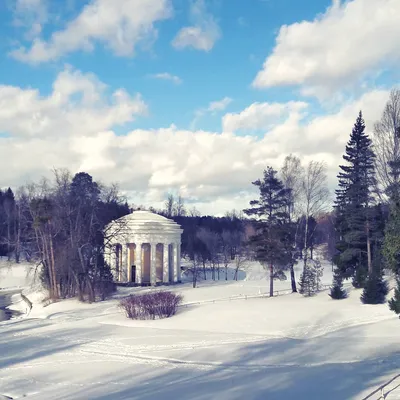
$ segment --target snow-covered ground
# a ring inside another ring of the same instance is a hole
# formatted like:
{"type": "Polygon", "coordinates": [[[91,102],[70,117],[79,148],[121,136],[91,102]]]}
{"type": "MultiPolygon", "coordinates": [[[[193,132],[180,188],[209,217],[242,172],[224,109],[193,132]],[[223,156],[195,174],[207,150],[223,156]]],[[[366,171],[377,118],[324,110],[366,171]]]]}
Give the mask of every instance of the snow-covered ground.
{"type": "MultiPolygon", "coordinates": [[[[129,321],[118,307],[118,298],[129,293],[155,289],[141,288],[121,288],[114,299],[90,305],[71,300],[63,301],[45,307],[39,303],[40,295],[29,289],[25,266],[14,266],[6,272],[3,264],[0,268],[0,287],[23,287],[34,304],[29,316],[0,323],[0,395],[30,399],[99,399],[103,400],[142,399],[188,399],[192,400],[219,399],[273,400],[277,399],[332,400],[361,399],[400,371],[400,321],[385,305],[369,306],[360,304],[358,290],[350,290],[350,298],[338,302],[331,300],[326,291],[308,299],[294,293],[273,298],[251,297],[268,292],[267,274],[256,262],[247,267],[241,281],[201,281],[195,290],[187,283],[169,288],[183,294],[185,304],[174,318],[155,321],[129,321]]],[[[332,278],[331,267],[325,264],[323,283],[329,284],[332,278]]],[[[290,289],[290,280],[276,282],[276,290],[290,289]]],[[[393,390],[386,399],[400,399],[400,393],[393,390]]]]}

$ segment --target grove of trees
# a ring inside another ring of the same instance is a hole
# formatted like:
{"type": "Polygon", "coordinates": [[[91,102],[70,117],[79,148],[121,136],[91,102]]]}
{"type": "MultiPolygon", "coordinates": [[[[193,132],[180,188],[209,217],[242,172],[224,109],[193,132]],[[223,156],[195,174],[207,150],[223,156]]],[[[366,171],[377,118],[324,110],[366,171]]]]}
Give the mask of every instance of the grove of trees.
{"type": "Polygon", "coordinates": [[[114,290],[114,286],[110,269],[103,259],[104,248],[107,244],[107,224],[113,220],[129,213],[130,209],[115,186],[108,187],[94,181],[89,174],[82,172],[73,176],[67,171],[56,170],[52,181],[45,180],[19,188],[15,195],[10,188],[4,192],[0,192],[0,225],[1,229],[0,244],[0,255],[19,262],[22,257],[35,263],[36,271],[44,285],[48,290],[50,299],[56,299],[76,296],[81,300],[94,301],[98,298],[103,299],[114,290]]]}

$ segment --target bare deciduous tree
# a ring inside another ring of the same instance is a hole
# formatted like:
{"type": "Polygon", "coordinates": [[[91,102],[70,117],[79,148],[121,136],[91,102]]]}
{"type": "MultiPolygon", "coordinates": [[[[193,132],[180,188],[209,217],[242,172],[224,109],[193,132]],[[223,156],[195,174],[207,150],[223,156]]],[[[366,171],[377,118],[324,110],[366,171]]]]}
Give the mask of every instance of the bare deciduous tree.
{"type": "Polygon", "coordinates": [[[295,234],[293,238],[292,253],[293,254],[289,268],[290,269],[292,292],[297,292],[294,268],[295,259],[294,254],[296,251],[297,235],[299,227],[301,207],[300,208],[300,203],[305,177],[305,171],[298,156],[290,155],[285,158],[283,166],[280,172],[285,188],[289,189],[288,198],[287,211],[290,224],[295,224],[295,234]]]}
{"type": "MultiPolygon", "coordinates": [[[[215,232],[202,228],[201,227],[197,234],[198,239],[204,244],[206,248],[205,257],[201,257],[203,261],[207,257],[211,267],[212,275],[212,279],[215,280],[215,271],[219,261],[220,247],[220,240],[219,235],[215,232]]],[[[204,277],[206,277],[205,270],[204,271],[204,277]]]]}
{"type": "Polygon", "coordinates": [[[165,202],[165,212],[167,217],[169,218],[173,216],[175,205],[175,199],[173,195],[173,194],[169,193],[167,199],[165,202]]]}
{"type": "Polygon", "coordinates": [[[189,211],[189,216],[194,217],[200,217],[201,215],[201,213],[196,209],[197,208],[193,206],[189,211]]]}
{"type": "Polygon", "coordinates": [[[376,169],[377,179],[379,187],[378,193],[385,198],[385,195],[388,188],[394,184],[399,184],[400,178],[397,174],[393,174],[390,168],[390,164],[391,162],[400,160],[400,139],[396,132],[396,131],[400,126],[400,89],[392,89],[389,99],[385,107],[380,121],[376,122],[374,126],[374,134],[373,136],[374,150],[376,157],[375,163],[376,169]]]}
{"type": "Polygon", "coordinates": [[[309,217],[315,217],[326,210],[329,202],[329,191],[327,181],[327,176],[326,165],[324,162],[316,161],[310,161],[305,170],[304,178],[302,182],[302,189],[301,193],[302,201],[302,209],[305,220],[305,225],[303,254],[304,268],[307,266],[308,250],[309,222],[309,217]]]}

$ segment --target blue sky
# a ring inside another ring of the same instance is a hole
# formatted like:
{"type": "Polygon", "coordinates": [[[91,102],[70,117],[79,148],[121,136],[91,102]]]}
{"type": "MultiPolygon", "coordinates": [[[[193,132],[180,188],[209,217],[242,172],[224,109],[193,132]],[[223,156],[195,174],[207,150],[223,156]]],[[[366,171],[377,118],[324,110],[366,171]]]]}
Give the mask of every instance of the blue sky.
{"type": "Polygon", "coordinates": [[[118,181],[125,192],[136,202],[161,203],[169,191],[181,193],[205,212],[214,213],[244,206],[252,194],[250,182],[258,176],[266,165],[280,166],[285,155],[292,153],[299,155],[305,163],[312,159],[326,160],[331,184],[335,181],[337,165],[359,108],[363,109],[369,127],[380,116],[390,89],[398,83],[400,29],[394,17],[400,7],[398,0],[353,0],[349,2],[317,0],[154,0],[64,0],[9,0],[0,3],[0,103],[4,106],[0,116],[0,155],[13,157],[14,167],[8,177],[3,177],[0,185],[20,185],[27,179],[36,179],[54,167],[69,167],[73,173],[84,168],[104,181],[118,181]],[[36,161],[18,163],[30,156],[36,161]]]}
{"type": "MultiPolygon", "coordinates": [[[[307,1],[306,7],[298,1],[288,0],[253,0],[249,3],[239,0],[215,0],[207,1],[207,12],[211,13],[218,22],[222,33],[221,37],[209,52],[203,52],[192,49],[176,50],[171,46],[171,42],[180,28],[188,23],[191,2],[186,0],[174,1],[175,17],[157,24],[159,37],[150,49],[138,50],[136,57],[116,57],[110,50],[98,43],[92,52],[75,52],[50,63],[35,65],[24,64],[7,55],[14,40],[30,45],[21,35],[21,29],[14,27],[15,16],[3,2],[0,20],[2,41],[2,84],[38,88],[43,95],[49,93],[53,82],[58,72],[68,63],[83,72],[92,72],[112,89],[122,87],[131,93],[140,92],[148,103],[150,108],[149,116],[141,118],[132,126],[143,128],[150,128],[168,126],[172,123],[183,129],[189,129],[196,110],[207,107],[210,102],[220,100],[227,96],[231,98],[233,102],[228,106],[227,111],[240,111],[252,102],[274,101],[287,101],[293,99],[293,91],[286,88],[272,88],[268,90],[259,90],[251,87],[251,83],[268,54],[273,49],[276,35],[281,25],[290,24],[303,19],[312,19],[318,13],[323,12],[330,5],[330,1],[318,0],[307,1]],[[177,76],[182,80],[182,84],[177,85],[172,82],[151,78],[151,75],[165,72],[177,76]]],[[[53,16],[57,18],[57,23],[50,22],[44,29],[43,37],[48,38],[55,29],[60,28],[79,14],[82,9],[81,2],[75,1],[60,13],[59,9],[50,9],[53,16]]],[[[217,131],[221,129],[221,112],[198,120],[196,128],[217,131]]]]}

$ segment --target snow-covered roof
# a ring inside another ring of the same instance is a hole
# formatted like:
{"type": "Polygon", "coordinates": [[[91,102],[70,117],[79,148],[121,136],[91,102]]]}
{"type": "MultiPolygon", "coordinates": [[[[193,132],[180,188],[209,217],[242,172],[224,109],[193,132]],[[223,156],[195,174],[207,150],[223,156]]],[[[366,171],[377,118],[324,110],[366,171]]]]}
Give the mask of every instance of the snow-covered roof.
{"type": "Polygon", "coordinates": [[[172,220],[157,214],[147,211],[139,210],[113,221],[114,228],[121,229],[121,234],[128,235],[130,238],[134,235],[142,235],[151,234],[160,235],[171,234],[180,238],[180,236],[183,230],[179,224],[172,220]],[[117,228],[118,224],[120,228],[117,228]]]}

